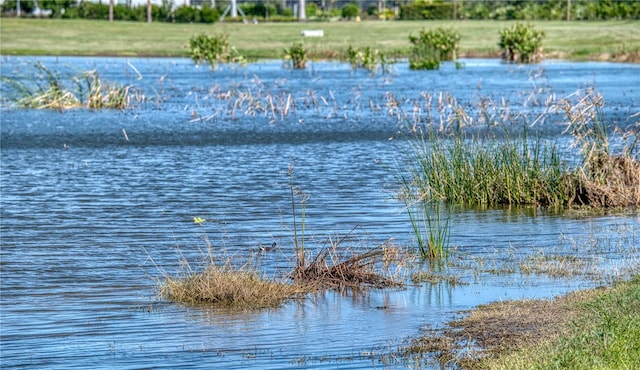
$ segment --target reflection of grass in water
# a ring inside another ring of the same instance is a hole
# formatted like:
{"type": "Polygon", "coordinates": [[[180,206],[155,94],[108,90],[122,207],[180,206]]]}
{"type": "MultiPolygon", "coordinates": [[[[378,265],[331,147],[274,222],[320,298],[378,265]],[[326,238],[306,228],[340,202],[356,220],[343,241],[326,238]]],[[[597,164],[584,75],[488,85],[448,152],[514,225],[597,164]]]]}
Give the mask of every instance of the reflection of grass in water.
{"type": "Polygon", "coordinates": [[[482,281],[484,277],[518,274],[522,276],[546,276],[556,279],[586,280],[601,283],[625,279],[634,274],[640,272],[640,253],[637,236],[640,232],[638,225],[629,224],[593,228],[582,235],[569,238],[562,234],[556,246],[538,247],[495,249],[481,255],[463,253],[457,250],[452,251],[447,263],[448,272],[457,276],[463,280],[471,275],[478,281],[482,281]]]}

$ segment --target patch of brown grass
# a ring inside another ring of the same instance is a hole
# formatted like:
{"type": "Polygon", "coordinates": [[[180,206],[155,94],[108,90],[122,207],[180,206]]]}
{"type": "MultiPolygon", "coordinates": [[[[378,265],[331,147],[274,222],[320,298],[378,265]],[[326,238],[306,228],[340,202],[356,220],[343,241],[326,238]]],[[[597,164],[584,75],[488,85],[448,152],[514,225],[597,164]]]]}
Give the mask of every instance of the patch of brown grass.
{"type": "Polygon", "coordinates": [[[441,363],[455,361],[465,368],[473,369],[478,367],[478,360],[510,352],[518,348],[539,344],[567,334],[570,329],[571,322],[583,312],[577,303],[596,295],[599,289],[573,292],[553,299],[510,301],[498,302],[479,306],[475,309],[465,312],[466,316],[459,320],[450,323],[443,330],[429,330],[425,336],[414,339],[404,350],[404,356],[424,356],[428,354],[436,357],[441,363]]]}
{"type": "Polygon", "coordinates": [[[341,290],[347,288],[355,289],[371,287],[376,288],[382,288],[401,285],[403,284],[394,278],[390,268],[400,260],[400,254],[397,248],[389,246],[387,242],[377,247],[362,253],[355,253],[343,248],[338,248],[338,243],[333,243],[330,247],[324,248],[318,253],[313,260],[306,264],[299,264],[290,275],[296,284],[313,287],[317,289],[336,289],[341,290]],[[389,273],[387,274],[381,273],[380,269],[389,273]]]}
{"type": "Polygon", "coordinates": [[[598,207],[624,207],[640,205],[640,163],[627,155],[614,156],[602,153],[589,160],[584,169],[575,175],[576,196],[575,203],[598,207]]]}
{"type": "Polygon", "coordinates": [[[244,269],[234,269],[228,266],[222,267],[210,265],[201,273],[190,273],[184,277],[166,277],[160,288],[161,295],[166,298],[178,302],[190,304],[209,304],[220,307],[245,310],[276,307],[288,300],[308,291],[305,287],[263,278],[255,271],[244,269]]]}

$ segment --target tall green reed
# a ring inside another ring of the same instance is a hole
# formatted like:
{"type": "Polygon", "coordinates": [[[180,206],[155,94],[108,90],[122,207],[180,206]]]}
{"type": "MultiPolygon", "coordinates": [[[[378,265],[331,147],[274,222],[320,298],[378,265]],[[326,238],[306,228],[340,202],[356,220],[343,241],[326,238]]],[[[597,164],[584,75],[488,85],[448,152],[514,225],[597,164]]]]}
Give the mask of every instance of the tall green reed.
{"type": "Polygon", "coordinates": [[[305,235],[306,205],[309,195],[303,192],[299,186],[295,186],[293,179],[294,169],[292,165],[288,165],[288,171],[291,199],[294,239],[295,249],[297,258],[298,266],[305,266],[305,258],[306,254],[305,247],[305,235]],[[300,204],[300,222],[298,222],[298,214],[296,208],[296,203],[300,204]],[[295,201],[297,196],[298,202],[295,201]]]}
{"type": "Polygon", "coordinates": [[[409,161],[411,180],[416,192],[426,199],[475,206],[526,205],[541,205],[550,206],[565,205],[570,195],[566,180],[567,168],[561,163],[556,147],[537,138],[530,139],[526,133],[519,138],[512,138],[508,135],[500,139],[472,137],[468,139],[461,133],[455,134],[452,138],[440,136],[432,132],[427,135],[417,134],[409,143],[409,161]]]}

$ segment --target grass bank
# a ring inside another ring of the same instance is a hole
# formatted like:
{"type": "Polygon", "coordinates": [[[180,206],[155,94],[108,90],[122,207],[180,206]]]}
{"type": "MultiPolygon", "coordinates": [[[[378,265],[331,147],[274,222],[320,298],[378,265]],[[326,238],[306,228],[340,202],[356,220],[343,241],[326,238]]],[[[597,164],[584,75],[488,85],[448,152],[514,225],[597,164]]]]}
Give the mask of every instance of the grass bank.
{"type": "MultiPolygon", "coordinates": [[[[89,55],[136,56],[188,56],[187,46],[190,37],[203,32],[213,33],[218,32],[229,34],[229,43],[250,59],[278,59],[283,56],[283,50],[295,42],[303,41],[311,56],[333,58],[346,51],[349,45],[375,48],[390,56],[408,56],[410,45],[408,37],[411,33],[417,34],[421,29],[439,27],[454,28],[461,33],[460,57],[499,57],[499,31],[515,23],[504,21],[383,21],[307,23],[263,23],[259,24],[217,23],[213,25],[123,22],[72,20],[26,19],[3,18],[0,27],[1,55],[89,55]],[[303,29],[323,29],[325,36],[320,38],[302,38],[300,34],[303,29]]],[[[556,21],[534,22],[535,27],[546,33],[543,45],[546,58],[565,58],[583,60],[640,60],[640,21],[564,22],[556,21]]]]}
{"type": "Polygon", "coordinates": [[[440,333],[416,339],[407,349],[409,356],[419,356],[427,353],[434,354],[443,362],[455,362],[469,369],[538,369],[565,368],[586,369],[590,368],[629,369],[640,367],[640,276],[636,275],[630,281],[618,283],[611,287],[579,291],[550,300],[533,300],[498,302],[478,307],[462,319],[452,323],[440,333]],[[469,349],[469,343],[478,345],[479,349],[469,349]]]}

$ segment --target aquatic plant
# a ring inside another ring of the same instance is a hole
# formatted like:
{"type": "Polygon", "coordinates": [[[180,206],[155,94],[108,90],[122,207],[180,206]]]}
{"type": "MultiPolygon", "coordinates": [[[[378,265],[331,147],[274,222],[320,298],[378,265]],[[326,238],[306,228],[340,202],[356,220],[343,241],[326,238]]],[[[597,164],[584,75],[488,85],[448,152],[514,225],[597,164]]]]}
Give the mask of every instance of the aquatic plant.
{"type": "Polygon", "coordinates": [[[427,200],[435,200],[475,206],[528,205],[555,207],[569,207],[587,205],[593,207],[609,207],[632,206],[640,204],[640,163],[637,149],[640,124],[624,129],[613,129],[625,143],[617,154],[610,153],[609,142],[611,138],[602,114],[603,99],[594,89],[586,89],[571,95],[564,99],[548,101],[546,110],[536,118],[533,123],[543,121],[550,115],[563,112],[567,118],[566,126],[582,156],[582,164],[570,168],[568,164],[561,163],[557,146],[536,137],[530,137],[526,128],[520,137],[512,138],[507,127],[511,111],[500,112],[499,117],[492,125],[503,126],[503,137],[467,137],[461,128],[479,121],[494,122],[496,116],[483,108],[478,113],[479,117],[475,118],[464,112],[461,107],[449,103],[447,108],[439,109],[440,123],[429,117],[430,127],[426,127],[426,135],[415,122],[412,130],[416,134],[410,141],[408,158],[411,176],[404,184],[410,184],[420,196],[427,200]],[[449,124],[443,124],[443,113],[446,120],[449,124]]]}
{"type": "Polygon", "coordinates": [[[512,26],[501,30],[500,33],[500,40],[498,44],[502,52],[502,58],[509,62],[528,63],[533,63],[539,61],[542,57],[542,41],[545,35],[544,32],[536,30],[534,26],[530,24],[524,24],[518,22],[512,26]]]}
{"type": "Polygon", "coordinates": [[[403,284],[392,271],[392,266],[397,267],[393,269],[397,272],[402,270],[403,262],[398,248],[391,245],[389,241],[363,252],[357,253],[341,246],[341,242],[346,241],[349,234],[334,242],[330,241],[329,246],[321,249],[312,260],[305,264],[300,264],[291,272],[291,277],[295,283],[316,289],[336,289],[341,291],[345,289],[357,290],[367,288],[382,288],[396,286],[402,286],[403,284]]]}
{"type": "Polygon", "coordinates": [[[437,28],[432,30],[421,30],[417,36],[413,35],[409,35],[409,40],[412,45],[411,52],[409,59],[409,67],[416,70],[425,69],[429,70],[434,69],[438,69],[442,60],[455,60],[457,56],[458,43],[460,39],[460,34],[456,31],[452,29],[437,28]]]}
{"type": "Polygon", "coordinates": [[[294,186],[293,176],[294,172],[293,166],[289,164],[288,168],[289,184],[290,188],[293,225],[294,240],[296,256],[298,262],[298,266],[303,266],[306,264],[305,259],[306,254],[304,242],[305,242],[305,237],[306,203],[308,199],[308,194],[304,193],[300,187],[294,186]],[[299,203],[301,208],[300,215],[300,221],[298,224],[298,217],[296,209],[296,203],[299,203]],[[296,195],[298,198],[298,202],[296,202],[296,195]]]}
{"type": "Polygon", "coordinates": [[[636,122],[635,126],[614,130],[621,138],[624,143],[618,153],[612,153],[609,144],[612,138],[603,115],[604,99],[594,88],[588,88],[577,92],[558,102],[557,109],[565,113],[567,130],[574,137],[574,146],[580,148],[583,158],[583,164],[575,170],[572,177],[574,184],[575,191],[573,203],[589,205],[595,207],[619,207],[640,205],[640,164],[638,149],[640,126],[640,122],[636,122]]]}
{"type": "Polygon", "coordinates": [[[388,73],[390,68],[390,64],[384,54],[378,50],[367,47],[361,50],[361,49],[354,48],[350,45],[346,52],[348,61],[354,69],[363,68],[374,74],[379,70],[384,73],[388,73]]]}
{"type": "Polygon", "coordinates": [[[421,197],[417,199],[409,194],[408,192],[412,191],[412,187],[408,180],[403,179],[404,188],[401,196],[405,204],[405,208],[407,211],[420,256],[424,259],[433,260],[441,260],[447,257],[447,253],[450,233],[450,217],[449,206],[445,203],[436,201],[434,202],[428,201],[421,197]],[[446,207],[446,211],[442,209],[446,207]]]}
{"type": "Polygon", "coordinates": [[[305,69],[307,62],[307,51],[302,43],[295,43],[288,49],[284,49],[284,59],[286,64],[295,69],[305,69]]]}
{"type": "Polygon", "coordinates": [[[104,84],[95,70],[83,72],[78,76],[71,77],[71,82],[66,84],[60,74],[51,70],[39,61],[35,65],[37,79],[33,83],[23,82],[16,78],[2,77],[3,86],[8,87],[8,93],[19,107],[41,109],[57,109],[61,110],[84,107],[91,109],[124,109],[130,105],[130,85],[121,86],[112,84],[104,84]],[[66,85],[75,86],[75,90],[68,87],[66,85]]]}
{"type": "Polygon", "coordinates": [[[561,163],[555,146],[548,145],[538,139],[531,141],[526,135],[519,139],[503,138],[499,140],[475,138],[467,139],[461,134],[455,135],[451,142],[445,142],[432,132],[427,138],[419,133],[410,144],[410,179],[403,181],[404,187],[415,187],[418,194],[426,199],[476,206],[519,205],[537,205],[556,206],[566,204],[570,196],[566,176],[569,169],[561,163]]]}
{"type": "Polygon", "coordinates": [[[275,307],[296,296],[307,292],[302,286],[289,284],[285,281],[279,281],[264,278],[255,270],[247,267],[241,268],[235,268],[228,265],[219,266],[211,264],[199,273],[191,271],[182,276],[166,276],[160,287],[161,295],[166,298],[177,302],[191,304],[208,304],[216,306],[242,310],[275,307]]]}
{"type": "Polygon", "coordinates": [[[204,304],[236,310],[249,310],[276,307],[290,299],[303,295],[310,290],[303,286],[290,284],[284,279],[267,278],[260,275],[256,266],[248,262],[238,265],[230,258],[221,257],[216,255],[204,227],[207,220],[201,217],[194,217],[193,221],[203,229],[202,239],[206,245],[206,251],[201,251],[203,265],[200,269],[192,268],[191,263],[181,255],[181,272],[175,276],[171,276],[165,273],[163,280],[159,282],[160,295],[166,299],[187,304],[204,304]]]}
{"type": "Polygon", "coordinates": [[[189,39],[189,56],[196,64],[200,64],[204,62],[208,62],[213,70],[218,63],[246,63],[246,59],[233,47],[229,44],[228,35],[220,33],[210,36],[205,33],[201,33],[189,39]]]}

